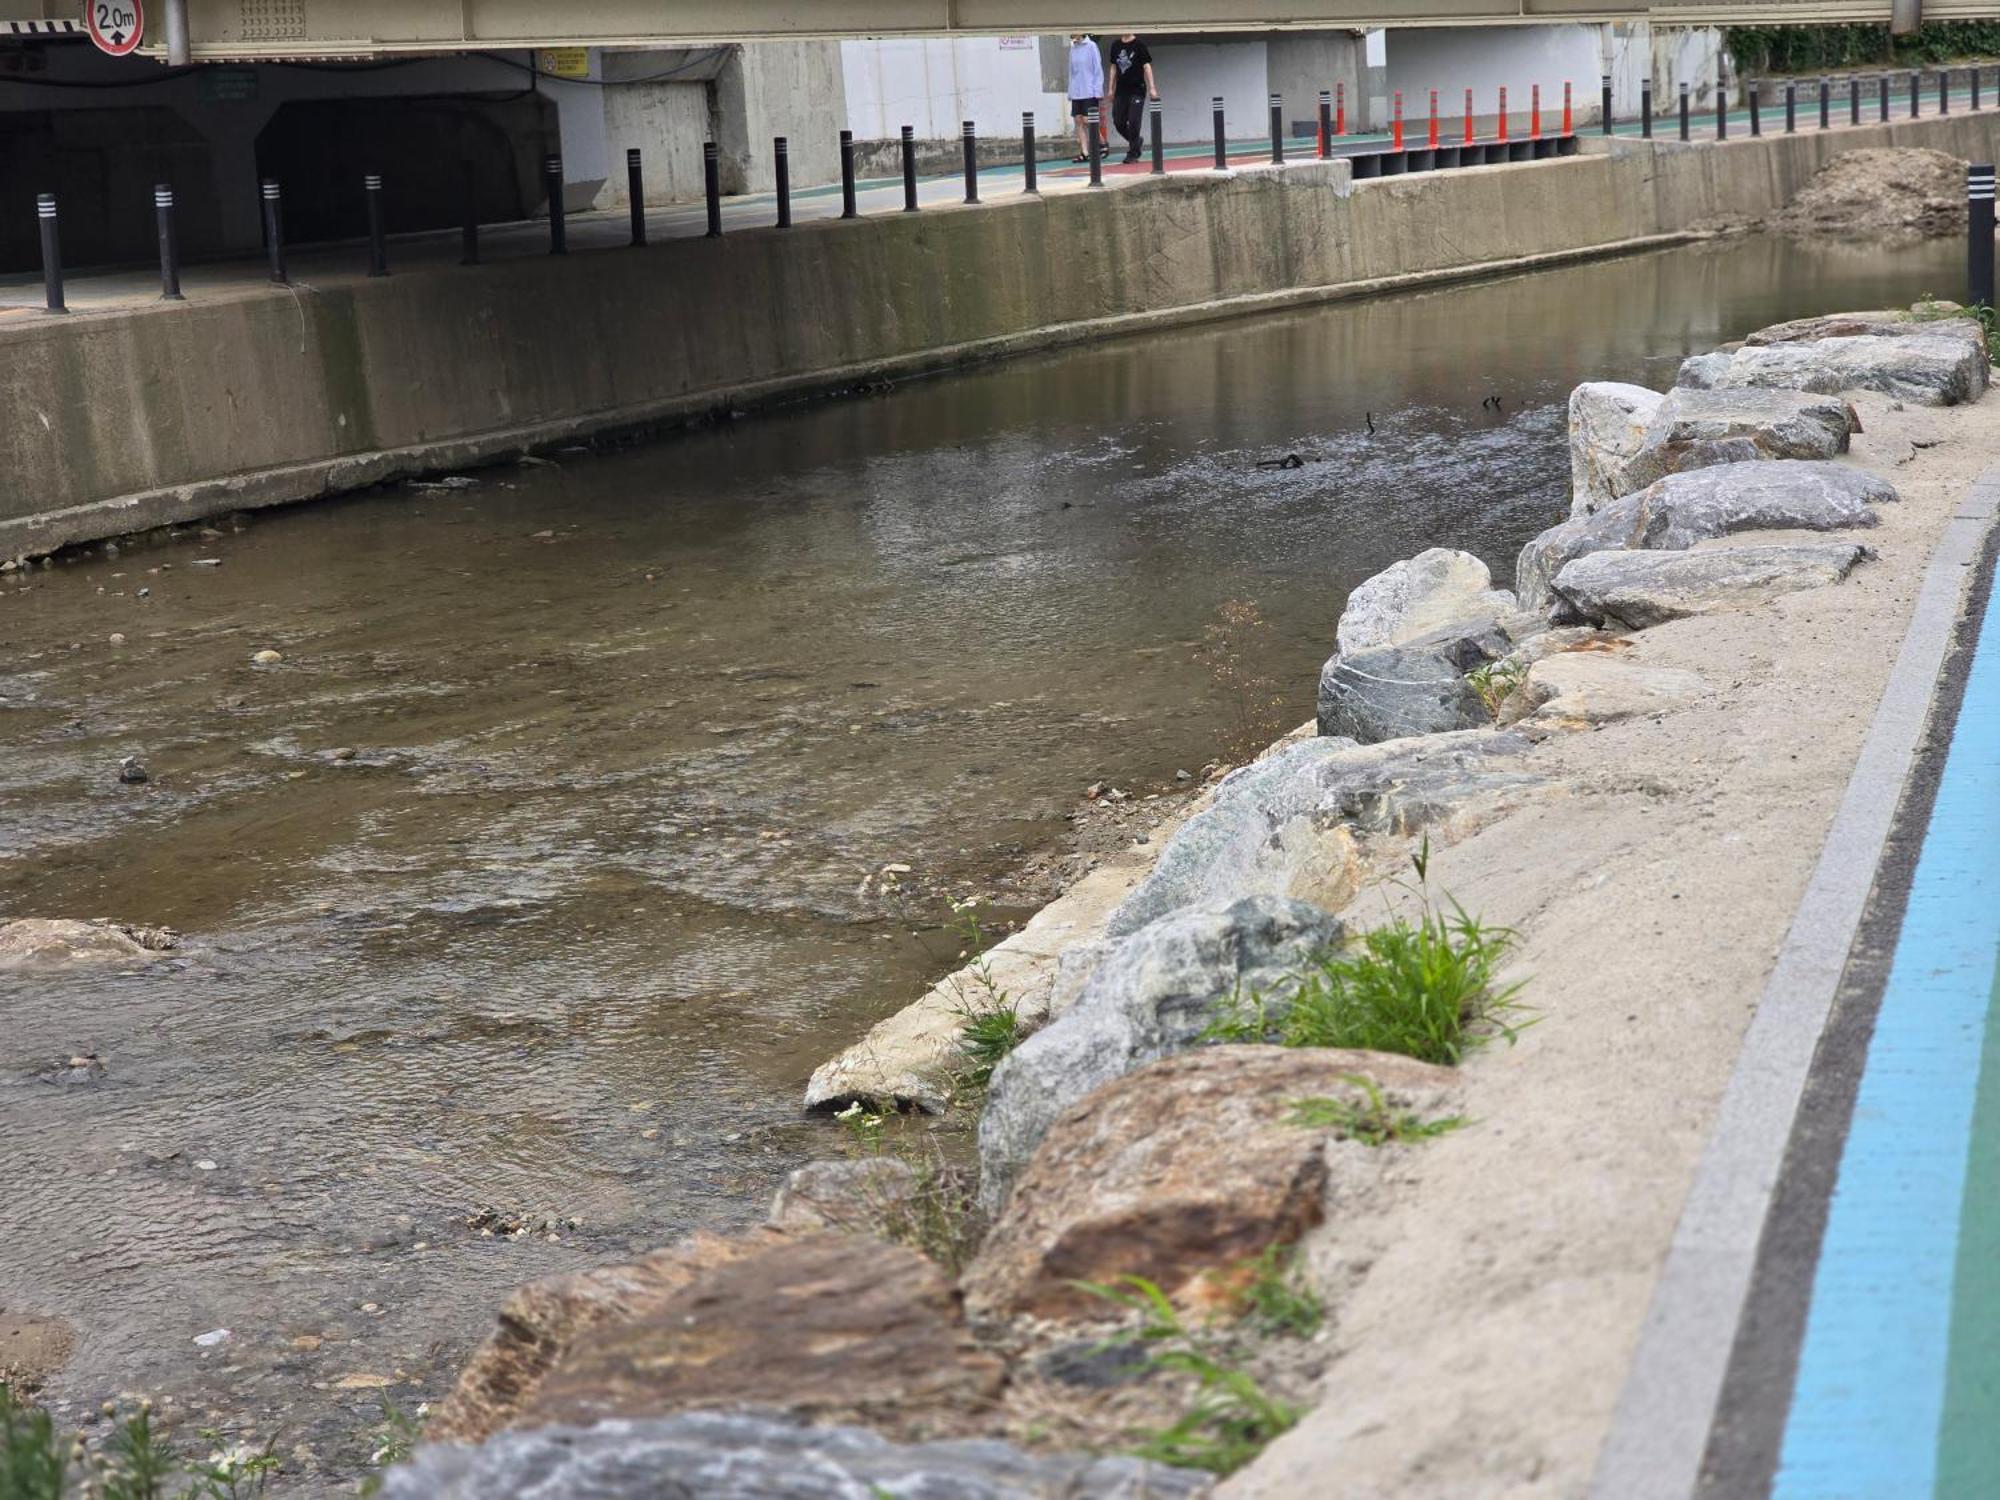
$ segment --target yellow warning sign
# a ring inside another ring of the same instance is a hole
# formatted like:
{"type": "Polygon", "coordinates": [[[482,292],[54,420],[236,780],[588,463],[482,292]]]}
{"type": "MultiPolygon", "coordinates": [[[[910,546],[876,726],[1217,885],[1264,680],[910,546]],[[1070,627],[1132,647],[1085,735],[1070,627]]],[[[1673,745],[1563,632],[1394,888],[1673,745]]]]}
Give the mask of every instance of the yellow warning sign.
{"type": "Polygon", "coordinates": [[[545,75],[569,79],[589,78],[589,49],[583,47],[537,48],[537,69],[545,75]]]}

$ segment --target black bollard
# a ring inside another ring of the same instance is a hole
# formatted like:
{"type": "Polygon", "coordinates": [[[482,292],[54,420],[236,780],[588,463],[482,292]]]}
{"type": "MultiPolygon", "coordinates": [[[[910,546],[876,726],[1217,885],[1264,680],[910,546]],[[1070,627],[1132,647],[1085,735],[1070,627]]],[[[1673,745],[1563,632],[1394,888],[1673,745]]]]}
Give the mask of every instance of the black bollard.
{"type": "Polygon", "coordinates": [[[1950,111],[1949,85],[1950,75],[1949,69],[1939,69],[1937,80],[1939,111],[1939,115],[1948,115],[1950,111]]]}
{"type": "Polygon", "coordinates": [[[1890,116],[1890,98],[1891,82],[1888,74],[1884,73],[1879,78],[1879,122],[1888,123],[1890,116]]]}
{"type": "Polygon", "coordinates": [[[385,220],[383,200],[383,178],[378,174],[364,174],[364,190],[366,205],[369,242],[369,277],[380,277],[388,275],[385,220]]]}
{"type": "Polygon", "coordinates": [[[784,229],[792,227],[788,141],[785,136],[776,136],[774,140],[774,173],[776,204],[776,228],[784,229]]]}
{"type": "Polygon", "coordinates": [[[163,300],[175,301],[184,300],[180,287],[179,273],[180,269],[173,195],[171,184],[161,183],[155,186],[154,193],[163,300]]]}
{"type": "Polygon", "coordinates": [[[1991,164],[1969,165],[1967,170],[1968,214],[1968,305],[1993,308],[1995,295],[1995,167],[1991,164]]]}
{"type": "Polygon", "coordinates": [[[842,208],[841,219],[851,219],[858,217],[856,196],[854,141],[852,131],[843,129],[839,133],[839,150],[841,174],[842,208]]]}
{"type": "Polygon", "coordinates": [[[1641,138],[1651,139],[1653,134],[1653,99],[1651,78],[1642,80],[1641,89],[1641,138]]]}
{"type": "Polygon", "coordinates": [[[1271,141],[1271,160],[1273,164],[1282,164],[1284,160],[1284,128],[1282,116],[1283,107],[1281,95],[1273,93],[1269,97],[1270,137],[1271,141]]]}
{"type": "Polygon", "coordinates": [[[262,181],[260,189],[271,282],[282,285],[288,284],[284,251],[281,188],[277,179],[267,178],[262,181]]]}
{"type": "Polygon", "coordinates": [[[1819,82],[1818,89],[1819,117],[1819,129],[1823,131],[1830,128],[1830,80],[1822,76],[1819,82]]]}
{"type": "Polygon", "coordinates": [[[1104,147],[1100,106],[1092,105],[1086,117],[1089,140],[1089,163],[1090,185],[1094,187],[1103,187],[1102,174],[1104,147]]]}
{"type": "Polygon", "coordinates": [[[978,181],[977,146],[975,121],[967,120],[962,122],[961,132],[965,189],[964,203],[979,204],[978,181]]]}
{"type": "Polygon", "coordinates": [[[1321,159],[1331,158],[1332,152],[1333,122],[1332,93],[1328,90],[1320,90],[1318,97],[1318,127],[1319,131],[1318,154],[1321,159]]]}
{"type": "Polygon", "coordinates": [[[919,209],[917,188],[916,157],[913,126],[905,125],[900,128],[900,145],[904,195],[904,212],[915,212],[919,209]]]}
{"type": "Polygon", "coordinates": [[[479,212],[476,169],[472,160],[462,160],[461,165],[461,204],[462,210],[461,249],[461,266],[473,266],[479,264],[479,212]]]}
{"type": "Polygon", "coordinates": [[[1690,90],[1687,82],[1680,82],[1679,87],[1679,139],[1683,142],[1689,142],[1691,125],[1690,116],[1690,90]]]}
{"type": "Polygon", "coordinates": [[[1612,80],[1610,75],[1601,75],[1601,132],[1607,136],[1613,134],[1613,103],[1612,80]]]}
{"type": "Polygon", "coordinates": [[[67,311],[64,293],[63,269],[61,260],[56,197],[52,194],[39,194],[37,200],[41,254],[45,288],[45,306],[49,313],[63,313],[67,311]]]}
{"type": "Polygon", "coordinates": [[[1022,149],[1024,176],[1024,193],[1037,195],[1037,157],[1035,116],[1032,111],[1024,111],[1022,117],[1022,149]]]}
{"type": "Polygon", "coordinates": [[[1753,137],[1761,135],[1760,102],[1760,83],[1753,80],[1749,86],[1748,97],[1748,108],[1750,133],[1753,137]]]}
{"type": "Polygon", "coordinates": [[[1214,149],[1214,170],[1219,171],[1227,171],[1224,101],[1221,96],[1212,96],[1212,110],[1214,149]]]}
{"type": "Polygon", "coordinates": [[[1164,160],[1162,102],[1156,98],[1148,101],[1149,136],[1151,156],[1151,175],[1164,175],[1166,170],[1164,160]]]}
{"type": "Polygon", "coordinates": [[[1850,75],[1850,125],[1858,125],[1861,121],[1861,85],[1858,75],[1850,75]]]}
{"type": "Polygon", "coordinates": [[[1920,72],[1913,70],[1909,76],[1909,117],[1913,119],[1920,118],[1921,76],[1920,72]]]}
{"type": "Polygon", "coordinates": [[[630,245],[642,248],[647,242],[647,233],[643,176],[642,153],[640,148],[628,148],[626,154],[628,198],[631,230],[630,245]]]}
{"type": "Polygon", "coordinates": [[[559,154],[550,154],[544,160],[545,191],[547,195],[549,216],[549,254],[554,255],[566,255],[566,213],[564,201],[564,180],[562,159],[559,154]]]}
{"type": "Polygon", "coordinates": [[[719,186],[719,153],[717,143],[707,140],[703,146],[704,184],[706,208],[706,238],[718,238],[722,236],[721,198],[719,186]]]}
{"type": "Polygon", "coordinates": [[[1726,98],[1726,89],[1719,85],[1716,100],[1716,140],[1722,141],[1727,139],[1728,108],[1726,98]]]}
{"type": "Polygon", "coordinates": [[[1790,134],[1796,131],[1796,84],[1788,81],[1785,92],[1785,133],[1790,134]]]}

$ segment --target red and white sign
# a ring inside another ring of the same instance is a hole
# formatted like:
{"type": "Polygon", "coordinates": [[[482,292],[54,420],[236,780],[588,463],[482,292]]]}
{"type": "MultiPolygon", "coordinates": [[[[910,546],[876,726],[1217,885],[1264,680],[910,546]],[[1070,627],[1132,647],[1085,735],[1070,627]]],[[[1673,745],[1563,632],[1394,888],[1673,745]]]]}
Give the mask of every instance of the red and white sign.
{"type": "Polygon", "coordinates": [[[114,56],[122,56],[132,53],[139,45],[143,35],[144,21],[142,0],[85,0],[87,30],[92,40],[101,51],[114,56]]]}

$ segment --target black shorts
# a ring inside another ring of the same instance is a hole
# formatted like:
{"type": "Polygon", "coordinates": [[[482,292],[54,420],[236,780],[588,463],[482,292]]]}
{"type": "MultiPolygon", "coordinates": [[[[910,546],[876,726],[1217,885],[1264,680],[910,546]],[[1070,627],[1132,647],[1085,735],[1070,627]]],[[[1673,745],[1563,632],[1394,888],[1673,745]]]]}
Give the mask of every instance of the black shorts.
{"type": "Polygon", "coordinates": [[[1091,110],[1100,108],[1100,101],[1096,99],[1072,99],[1070,103],[1073,118],[1081,119],[1087,116],[1091,110]]]}

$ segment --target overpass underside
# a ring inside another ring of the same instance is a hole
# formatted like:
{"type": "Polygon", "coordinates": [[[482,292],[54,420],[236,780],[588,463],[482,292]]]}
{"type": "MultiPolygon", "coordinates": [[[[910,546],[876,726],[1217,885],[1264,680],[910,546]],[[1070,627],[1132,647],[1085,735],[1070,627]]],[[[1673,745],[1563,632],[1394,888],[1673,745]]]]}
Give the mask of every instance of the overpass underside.
{"type": "MultiPolygon", "coordinates": [[[[1228,0],[1122,0],[1102,13],[1067,0],[695,0],[308,0],[186,0],[190,56],[196,60],[347,57],[531,46],[671,47],[757,40],[910,35],[931,37],[1099,32],[1235,32],[1262,30],[1489,25],[1646,20],[1657,26],[1892,23],[1892,0],[1228,0]]],[[[2000,0],[1922,0],[1923,20],[2000,19],[2000,0]]],[[[149,0],[146,52],[163,56],[169,0],[149,0]]],[[[5,11],[80,20],[83,0],[46,0],[40,6],[16,2],[5,11]]]]}

